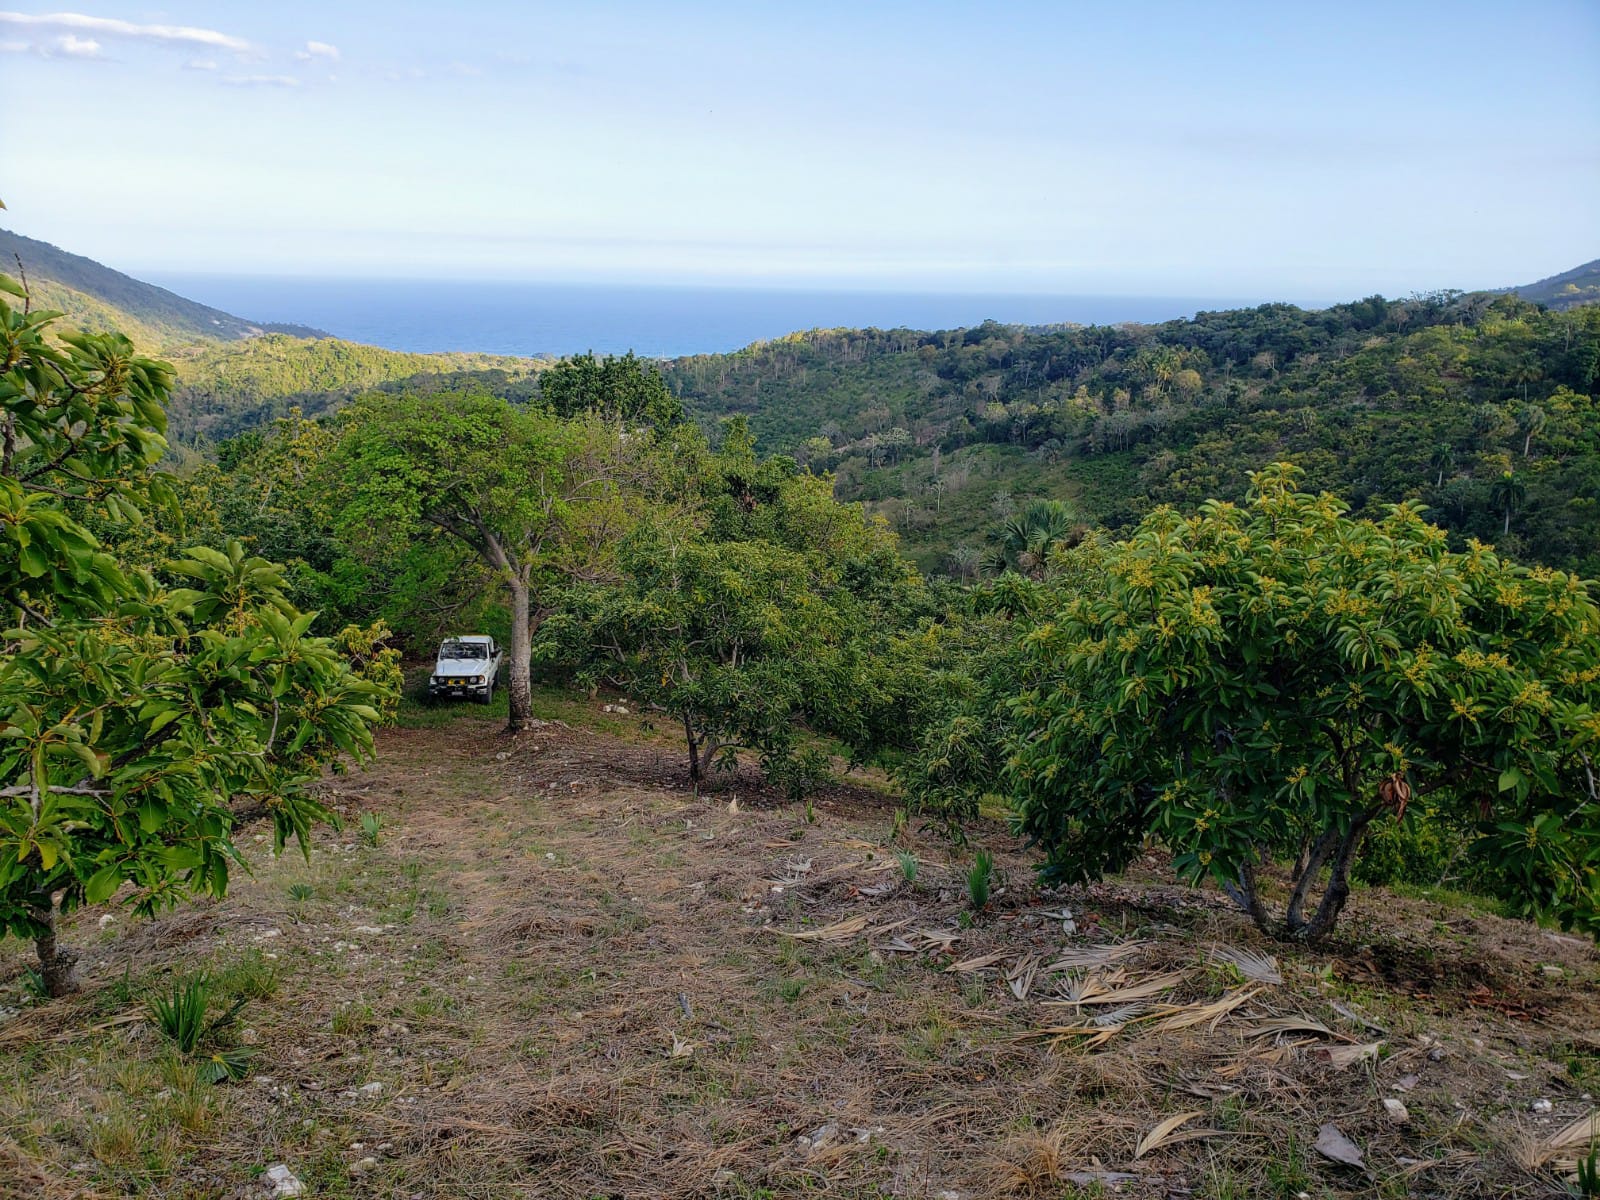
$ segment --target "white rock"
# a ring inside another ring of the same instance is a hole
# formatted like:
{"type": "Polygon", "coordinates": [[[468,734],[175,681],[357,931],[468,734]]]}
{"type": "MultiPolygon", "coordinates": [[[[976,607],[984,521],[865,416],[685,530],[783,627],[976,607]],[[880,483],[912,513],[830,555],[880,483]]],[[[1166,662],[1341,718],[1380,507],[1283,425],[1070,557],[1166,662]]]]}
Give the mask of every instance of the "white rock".
{"type": "Polygon", "coordinates": [[[273,1164],[266,1169],[265,1178],[272,1186],[272,1197],[297,1197],[305,1194],[306,1187],[285,1164],[273,1164]]]}
{"type": "Polygon", "coordinates": [[[1384,1098],[1383,1103],[1386,1114],[1393,1124],[1404,1125],[1409,1123],[1410,1115],[1406,1105],[1396,1098],[1384,1098]]]}
{"type": "Polygon", "coordinates": [[[352,1165],[351,1169],[352,1173],[359,1174],[363,1174],[378,1166],[378,1159],[374,1157],[369,1156],[361,1159],[352,1165]]]}
{"type": "Polygon", "coordinates": [[[1540,1098],[1533,1101],[1529,1107],[1531,1112],[1538,1114],[1547,1114],[1551,1113],[1553,1109],[1553,1102],[1547,1098],[1540,1098]]]}
{"type": "Polygon", "coordinates": [[[359,1090],[362,1094],[370,1096],[375,1096],[382,1093],[384,1086],[381,1082],[373,1081],[362,1086],[359,1090]]]}

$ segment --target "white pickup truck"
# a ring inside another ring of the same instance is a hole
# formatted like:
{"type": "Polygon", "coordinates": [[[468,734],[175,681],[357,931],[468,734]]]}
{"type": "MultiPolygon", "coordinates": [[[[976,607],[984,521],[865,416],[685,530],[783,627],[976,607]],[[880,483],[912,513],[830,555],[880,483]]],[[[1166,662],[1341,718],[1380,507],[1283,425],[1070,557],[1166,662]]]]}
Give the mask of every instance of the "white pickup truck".
{"type": "Polygon", "coordinates": [[[503,659],[503,653],[492,637],[485,635],[461,635],[445,639],[440,647],[427,690],[429,699],[448,697],[471,697],[483,704],[491,703],[496,677],[503,659]]]}

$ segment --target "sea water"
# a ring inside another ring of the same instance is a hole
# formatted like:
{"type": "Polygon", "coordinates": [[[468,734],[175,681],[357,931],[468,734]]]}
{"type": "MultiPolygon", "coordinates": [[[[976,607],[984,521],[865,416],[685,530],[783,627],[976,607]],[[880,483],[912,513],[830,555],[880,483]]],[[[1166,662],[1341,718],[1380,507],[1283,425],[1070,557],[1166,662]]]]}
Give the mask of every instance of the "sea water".
{"type": "Polygon", "coordinates": [[[294,323],[324,330],[340,338],[409,352],[476,351],[510,355],[635,352],[649,358],[725,352],[794,332],[820,328],[867,327],[934,330],[970,327],[988,319],[1017,324],[1155,322],[1262,302],[1235,298],[841,291],[426,280],[379,280],[162,274],[151,280],[184,296],[253,321],[294,323]]]}

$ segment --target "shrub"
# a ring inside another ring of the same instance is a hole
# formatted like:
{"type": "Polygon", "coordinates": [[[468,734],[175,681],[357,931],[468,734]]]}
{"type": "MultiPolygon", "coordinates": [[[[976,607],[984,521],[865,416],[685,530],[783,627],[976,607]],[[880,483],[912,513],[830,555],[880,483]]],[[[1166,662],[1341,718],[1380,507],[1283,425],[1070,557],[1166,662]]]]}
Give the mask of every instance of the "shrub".
{"type": "Polygon", "coordinates": [[[1210,876],[1267,932],[1308,941],[1327,934],[1341,912],[1364,837],[1378,821],[1405,818],[1430,829],[1470,828],[1474,850],[1490,854],[1526,912],[1552,915],[1566,925],[1600,930],[1600,801],[1589,759],[1600,730],[1600,618],[1589,583],[1559,571],[1513,565],[1478,542],[1457,553],[1413,505],[1395,505],[1383,521],[1351,520],[1337,498],[1296,492],[1298,469],[1280,464],[1254,475],[1248,507],[1210,501],[1192,518],[1159,508],[1111,556],[1105,586],[1078,595],[1027,637],[1029,686],[1012,704],[1016,727],[1006,772],[1018,799],[1017,825],[1047,853],[1046,879],[1077,882],[1124,868],[1151,834],[1173,848],[1175,867],[1193,879],[1210,876]],[[1281,912],[1271,912],[1256,877],[1268,857],[1293,861],[1288,898],[1281,912]]]}

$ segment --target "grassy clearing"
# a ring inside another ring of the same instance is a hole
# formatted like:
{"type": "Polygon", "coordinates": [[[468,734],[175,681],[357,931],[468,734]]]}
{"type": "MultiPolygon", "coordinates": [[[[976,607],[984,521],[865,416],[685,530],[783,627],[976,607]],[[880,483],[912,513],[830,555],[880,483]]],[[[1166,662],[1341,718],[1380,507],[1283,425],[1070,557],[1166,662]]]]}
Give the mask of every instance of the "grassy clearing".
{"type": "Polygon", "coordinates": [[[310,859],[271,860],[264,831],[243,836],[254,867],[224,903],[191,905],[145,923],[101,907],[71,923],[90,986],[68,1002],[22,1007],[24,949],[0,951],[0,1043],[0,1194],[19,1196],[267,1197],[266,1168],[285,1162],[316,1196],[1166,1196],[1545,1196],[1562,1193],[1575,1150],[1554,1145],[1600,1091],[1600,965],[1592,945],[1432,897],[1362,893],[1340,943],[1316,954],[1265,944],[1211,894],[1172,887],[1154,856],[1127,880],[1041,896],[1017,847],[991,827],[979,837],[995,854],[994,896],[982,914],[968,912],[969,854],[912,833],[890,846],[891,814],[874,791],[839,786],[817,798],[814,822],[743,777],[699,798],[681,789],[676,749],[591,701],[542,694],[537,709],[551,724],[513,741],[474,705],[415,712],[382,737],[379,764],[331,783],[346,828],[321,832],[310,859]],[[246,1000],[228,1041],[253,1053],[245,1081],[212,1085],[146,1019],[147,1000],[204,971],[220,1001],[246,1000]],[[1362,1151],[1365,1167],[1339,1166],[1315,1148],[1329,1122],[1362,1151]],[[379,836],[362,837],[362,813],[381,816],[379,836]],[[1382,1100],[1403,1102],[1408,1122],[1396,1124],[1382,1100]],[[912,881],[895,849],[916,858],[912,881]]]}

